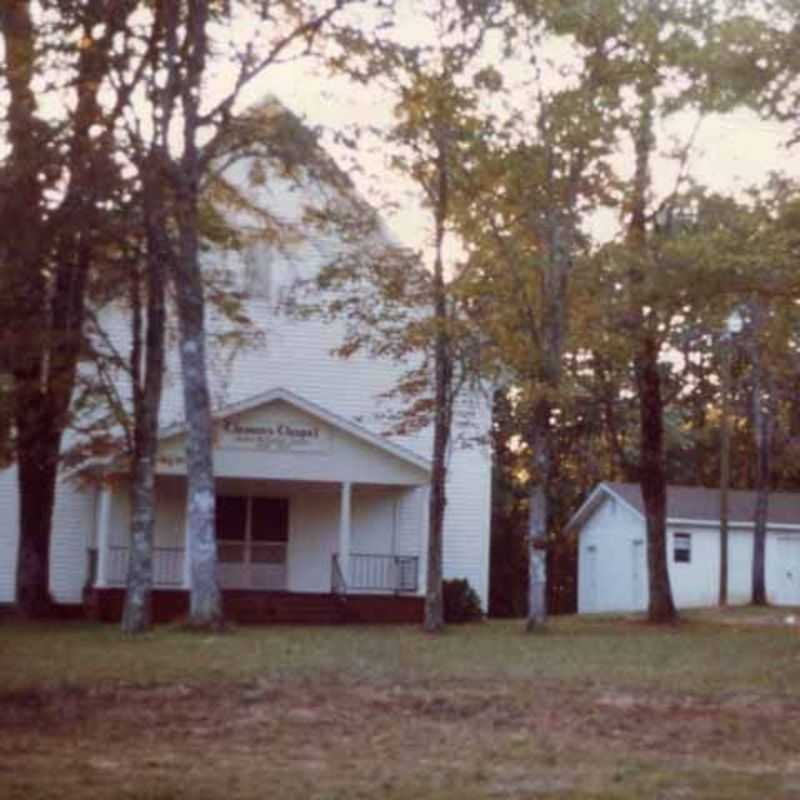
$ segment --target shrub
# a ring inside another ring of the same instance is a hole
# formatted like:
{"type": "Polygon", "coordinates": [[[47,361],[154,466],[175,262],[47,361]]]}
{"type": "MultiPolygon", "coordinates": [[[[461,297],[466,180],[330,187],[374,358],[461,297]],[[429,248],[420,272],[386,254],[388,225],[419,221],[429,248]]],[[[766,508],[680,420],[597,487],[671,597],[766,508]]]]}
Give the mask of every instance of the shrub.
{"type": "Polygon", "coordinates": [[[446,623],[464,623],[483,619],[483,613],[481,609],[479,598],[476,592],[470,585],[467,579],[453,579],[443,581],[443,594],[444,618],[446,623]]]}

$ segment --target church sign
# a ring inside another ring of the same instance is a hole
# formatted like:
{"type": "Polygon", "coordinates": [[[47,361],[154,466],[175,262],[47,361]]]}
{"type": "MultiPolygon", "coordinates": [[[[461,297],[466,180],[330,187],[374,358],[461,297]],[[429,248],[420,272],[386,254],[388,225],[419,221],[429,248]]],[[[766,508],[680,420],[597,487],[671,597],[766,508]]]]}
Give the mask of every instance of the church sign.
{"type": "Polygon", "coordinates": [[[283,419],[246,421],[234,418],[223,421],[219,428],[219,446],[228,449],[240,449],[276,452],[303,453],[326,453],[330,451],[331,443],[331,432],[329,428],[311,420],[296,420],[283,419]]]}

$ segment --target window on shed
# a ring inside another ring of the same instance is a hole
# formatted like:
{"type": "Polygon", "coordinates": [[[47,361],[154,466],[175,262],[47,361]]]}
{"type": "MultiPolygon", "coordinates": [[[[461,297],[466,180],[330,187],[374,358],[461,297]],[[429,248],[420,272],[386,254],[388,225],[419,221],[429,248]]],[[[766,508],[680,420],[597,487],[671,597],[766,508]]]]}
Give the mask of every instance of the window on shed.
{"type": "Polygon", "coordinates": [[[674,562],[679,563],[691,563],[691,534],[687,533],[674,533],[674,562]]]}

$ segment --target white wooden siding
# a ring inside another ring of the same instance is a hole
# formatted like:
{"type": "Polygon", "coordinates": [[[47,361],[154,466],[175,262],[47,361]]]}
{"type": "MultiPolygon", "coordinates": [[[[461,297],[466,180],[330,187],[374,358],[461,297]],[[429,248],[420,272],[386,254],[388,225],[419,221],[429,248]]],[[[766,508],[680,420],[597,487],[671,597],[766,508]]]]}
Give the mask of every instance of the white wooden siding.
{"type": "Polygon", "coordinates": [[[338,549],[338,531],[340,495],[338,487],[316,489],[299,496],[291,496],[289,513],[290,527],[288,553],[288,590],[298,592],[329,592],[331,588],[331,568],[332,556],[338,549]]]}
{"type": "Polygon", "coordinates": [[[399,495],[399,490],[367,487],[353,487],[351,524],[352,528],[351,545],[351,553],[391,555],[396,540],[394,529],[396,522],[395,505],[399,495]]]}
{"type": "Polygon", "coordinates": [[[425,525],[427,497],[427,487],[414,487],[400,490],[399,494],[397,550],[399,554],[408,555],[422,555],[423,537],[423,529],[425,525]]]}
{"type": "Polygon", "coordinates": [[[488,447],[484,444],[476,443],[466,449],[454,448],[448,466],[447,499],[444,524],[444,555],[443,572],[445,578],[467,578],[482,600],[484,607],[488,593],[489,567],[489,531],[491,512],[491,468],[488,447]]]}
{"type": "Polygon", "coordinates": [[[599,504],[584,525],[580,534],[578,562],[579,577],[578,606],[579,613],[608,612],[641,610],[648,594],[639,587],[633,586],[633,575],[638,574],[645,587],[647,578],[646,547],[639,547],[645,563],[637,571],[633,568],[634,542],[644,540],[643,528],[637,515],[618,500],[606,497],[599,504]]]}
{"type": "Polygon", "coordinates": [[[730,604],[748,604],[751,599],[753,547],[753,533],[734,528],[729,528],[728,547],[728,596],[730,604]]]}
{"type": "MultiPolygon", "coordinates": [[[[646,543],[645,523],[641,516],[616,498],[604,496],[583,524],[579,533],[578,580],[578,609],[580,613],[646,611],[648,594],[647,579],[646,546],[636,547],[635,542],[646,543]],[[640,560],[634,565],[634,557],[640,560]]],[[[667,562],[674,602],[677,608],[711,607],[717,605],[719,592],[720,541],[718,524],[686,524],[669,522],[667,529],[667,562]],[[691,537],[691,559],[689,563],[674,562],[675,533],[688,533],[691,537]]],[[[776,605],[800,604],[800,533],[788,533],[771,527],[767,535],[765,572],[768,603],[776,605]],[[796,553],[796,577],[787,560],[796,553]],[[792,571],[792,580],[786,578],[787,570],[792,571]]],[[[733,523],[729,532],[728,592],[730,605],[747,604],[751,599],[753,542],[752,526],[733,523]]]]}
{"type": "Polygon", "coordinates": [[[0,473],[0,603],[11,603],[15,600],[16,568],[17,564],[19,512],[17,477],[17,470],[15,466],[0,473]]]}
{"type": "MultiPolygon", "coordinates": [[[[305,230],[306,238],[268,253],[259,244],[252,253],[208,253],[206,269],[228,271],[230,278],[240,289],[261,263],[267,274],[257,281],[260,296],[247,300],[246,309],[255,326],[250,347],[232,353],[218,343],[230,326],[215,309],[208,307],[209,365],[212,398],[216,407],[242,401],[280,386],[379,435],[387,426],[387,418],[400,407],[384,397],[411,363],[403,365],[357,353],[345,361],[331,354],[341,344],[346,322],[327,323],[317,319],[297,320],[279,312],[280,303],[296,280],[311,277],[346,247],[329,232],[305,230]]],[[[467,577],[479,593],[485,608],[488,592],[488,564],[491,469],[486,445],[454,450],[450,465],[445,530],[444,574],[448,577],[467,577]]],[[[326,592],[330,587],[329,558],[336,548],[336,526],[331,528],[331,519],[338,521],[338,495],[334,489],[312,500],[294,494],[290,499],[291,531],[302,531],[302,537],[290,538],[289,589],[326,592]],[[310,567],[313,552],[314,564],[325,563],[325,568],[310,567]]],[[[421,557],[421,587],[425,579],[424,557],[427,537],[427,492],[405,488],[385,497],[374,514],[386,514],[399,501],[397,541],[399,550],[421,557]]],[[[304,188],[278,181],[259,186],[248,184],[249,163],[232,166],[229,178],[238,181],[252,198],[289,222],[300,223],[305,198],[319,199],[326,193],[318,186],[304,188]]],[[[84,551],[87,539],[78,541],[78,531],[91,530],[90,511],[86,509],[86,522],[77,520],[78,502],[66,506],[53,581],[65,597],[72,597],[85,576],[84,553],[66,556],[66,548],[84,551]]],[[[0,476],[0,504],[4,528],[0,533],[0,600],[12,600],[16,559],[16,488],[8,474],[0,476]]],[[[173,319],[171,329],[161,421],[163,426],[182,418],[183,401],[173,319]]],[[[118,304],[103,309],[98,316],[105,333],[121,353],[130,352],[129,314],[118,304]]],[[[174,544],[183,518],[178,509],[181,493],[160,497],[158,544],[174,544]]],[[[125,545],[128,534],[128,502],[124,491],[115,491],[111,514],[111,544],[125,545]]],[[[459,401],[459,409],[472,417],[471,434],[487,435],[489,419],[488,400],[477,397],[459,401]]],[[[430,428],[411,435],[395,437],[394,441],[429,459],[432,439],[430,428]]],[[[347,477],[359,482],[380,482],[372,461],[347,477]]],[[[116,379],[121,396],[129,399],[128,379],[120,372],[116,379]]],[[[258,224],[253,215],[231,215],[242,226],[258,224]]],[[[345,476],[329,473],[319,479],[340,480],[345,476]]],[[[359,536],[360,524],[356,507],[355,536],[359,536]]],[[[66,445],[75,441],[72,434],[66,435],[66,445]]],[[[244,478],[253,476],[241,471],[234,473],[244,478]]],[[[368,451],[361,447],[361,455],[367,459],[368,451]]]]}
{"type": "Polygon", "coordinates": [[[51,582],[51,591],[54,599],[60,603],[80,603],[88,575],[88,555],[87,551],[95,522],[95,500],[93,487],[79,485],[75,482],[60,482],[57,493],[53,519],[50,560],[51,582]]]}
{"type": "Polygon", "coordinates": [[[720,556],[718,531],[704,526],[670,525],[667,528],[667,560],[674,603],[679,608],[705,607],[715,605],[718,601],[718,583],[720,556]],[[691,554],[689,563],[675,562],[674,555],[674,536],[676,532],[691,534],[691,554]]]}

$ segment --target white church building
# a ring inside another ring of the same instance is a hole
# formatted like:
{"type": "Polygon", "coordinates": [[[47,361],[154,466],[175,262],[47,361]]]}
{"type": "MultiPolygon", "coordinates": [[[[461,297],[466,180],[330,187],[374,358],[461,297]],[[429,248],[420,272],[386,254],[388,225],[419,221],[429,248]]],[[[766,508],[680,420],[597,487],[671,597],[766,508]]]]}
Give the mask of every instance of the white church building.
{"type": "MultiPolygon", "coordinates": [[[[245,296],[244,307],[253,324],[247,346],[229,347],[225,333],[231,324],[209,304],[209,371],[216,426],[214,465],[217,490],[218,574],[227,614],[244,621],[421,621],[426,574],[427,522],[432,435],[430,427],[402,435],[387,435],[387,414],[399,411],[398,401],[386,398],[408,366],[360,352],[344,359],[334,354],[346,331],[346,321],[298,317],[285,310],[296,282],[311,278],[341,249],[334,232],[317,228],[303,236],[307,207],[330,189],[306,175],[263,180],[263,168],[256,169],[251,155],[227,167],[223,176],[284,229],[296,233],[273,247],[257,236],[239,251],[207,253],[207,267],[245,296]]],[[[61,472],[54,516],[50,568],[52,597],[59,605],[109,621],[120,617],[128,562],[129,488],[126,459],[113,454],[61,472]]],[[[491,467],[486,436],[489,425],[488,399],[477,393],[460,397],[457,413],[458,436],[470,446],[454,445],[449,455],[444,547],[444,577],[467,578],[487,606],[488,584],[491,467]]],[[[181,383],[174,337],[168,359],[156,480],[157,507],[153,604],[156,620],[186,614],[191,579],[186,556],[186,478],[181,383]]],[[[18,531],[17,471],[12,467],[0,475],[0,604],[14,603],[18,531]]],[[[103,333],[96,343],[113,342],[120,352],[129,352],[130,312],[112,304],[97,315],[103,333]]],[[[260,225],[259,216],[237,207],[234,218],[243,229],[260,225]]],[[[65,448],[74,444],[77,436],[67,433],[65,448]]]]}
{"type": "MultiPolygon", "coordinates": [[[[567,530],[578,537],[578,609],[580,613],[645,611],[648,603],[648,576],[644,506],[639,484],[602,483],[593,490],[568,523],[567,530]]],[[[718,604],[720,564],[720,538],[719,490],[699,487],[669,486],[667,493],[667,562],[674,602],[678,608],[710,607],[718,604]]],[[[773,493],[769,496],[765,574],[768,603],[775,605],[800,606],[800,493],[773,493]]],[[[750,491],[729,491],[728,595],[730,604],[747,604],[751,600],[755,493],[750,491]]]]}

